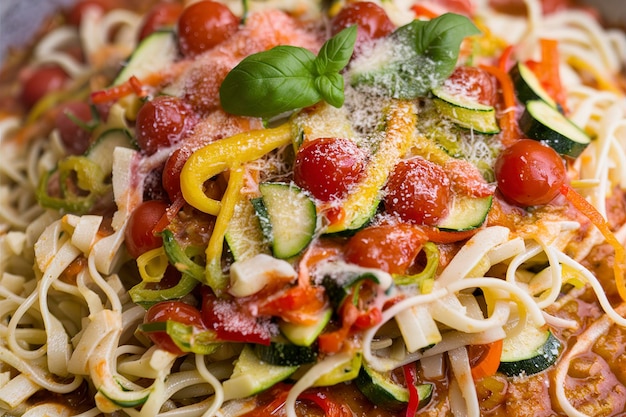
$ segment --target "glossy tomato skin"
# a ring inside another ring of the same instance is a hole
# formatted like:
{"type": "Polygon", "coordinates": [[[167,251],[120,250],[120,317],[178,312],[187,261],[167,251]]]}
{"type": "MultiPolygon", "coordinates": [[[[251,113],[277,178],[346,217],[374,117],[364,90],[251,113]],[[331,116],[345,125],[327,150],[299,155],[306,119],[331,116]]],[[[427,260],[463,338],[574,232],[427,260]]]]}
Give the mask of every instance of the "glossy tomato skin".
{"type": "Polygon", "coordinates": [[[27,108],[31,108],[43,97],[47,94],[61,89],[70,78],[63,69],[55,65],[46,65],[35,69],[24,81],[22,85],[22,89],[20,98],[22,102],[27,108]]]}
{"type": "Polygon", "coordinates": [[[532,139],[521,139],[502,151],[498,157],[494,167],[498,188],[500,192],[508,202],[524,207],[547,204],[557,196],[566,179],[566,170],[563,159],[552,148],[532,139]]]}
{"type": "Polygon", "coordinates": [[[186,102],[179,98],[171,96],[159,96],[145,103],[138,112],[136,122],[136,139],[139,146],[146,154],[151,155],[160,149],[167,148],[179,142],[186,136],[196,123],[196,118],[194,112],[186,102]]]}
{"type": "MultiPolygon", "coordinates": [[[[148,309],[143,323],[153,323],[166,322],[169,320],[191,326],[197,327],[200,331],[205,330],[201,315],[198,309],[188,304],[178,301],[163,301],[152,306],[148,309]]],[[[145,334],[160,348],[177,355],[183,355],[184,353],[174,342],[168,334],[164,331],[150,332],[145,334]]]]}
{"type": "Polygon", "coordinates": [[[373,226],[362,229],[349,239],[345,251],[346,261],[365,267],[377,268],[389,273],[404,274],[413,262],[427,240],[426,235],[418,227],[402,223],[390,225],[373,226]]]}
{"type": "Polygon", "coordinates": [[[166,212],[168,206],[165,202],[156,200],[149,200],[142,203],[135,208],[131,214],[125,232],[125,243],[129,254],[135,258],[148,251],[162,246],[162,238],[154,234],[153,231],[158,222],[166,212]]]}
{"type": "Polygon", "coordinates": [[[420,157],[415,157],[398,163],[389,177],[384,198],[384,204],[387,211],[398,215],[402,220],[416,224],[434,225],[447,214],[450,195],[450,182],[445,172],[440,166],[420,157]]]}
{"type": "Polygon", "coordinates": [[[157,30],[167,27],[173,27],[176,23],[183,10],[182,4],[175,2],[163,2],[157,4],[148,12],[143,21],[139,31],[139,40],[142,40],[157,30]]]}
{"type": "Polygon", "coordinates": [[[342,138],[319,138],[306,143],[298,150],[294,170],[294,180],[297,185],[311,193],[315,198],[326,202],[341,198],[346,195],[351,186],[363,177],[367,154],[351,140],[342,138]]]}
{"type": "Polygon", "coordinates": [[[185,8],[179,19],[178,24],[179,47],[183,55],[187,57],[193,57],[211,49],[224,41],[234,34],[237,30],[239,25],[239,19],[232,13],[228,7],[223,4],[209,0],[202,0],[185,8]]]}
{"type": "Polygon", "coordinates": [[[87,125],[93,118],[91,107],[86,103],[82,101],[72,101],[63,104],[60,108],[55,119],[56,125],[59,131],[60,138],[69,154],[78,155],[82,154],[88,149],[90,142],[91,132],[83,126],[81,126],[81,122],[87,125]],[[77,118],[80,122],[75,121],[77,118]]]}
{"type": "Polygon", "coordinates": [[[494,77],[481,68],[469,66],[459,66],[454,71],[450,77],[444,82],[443,87],[448,91],[456,95],[461,95],[486,105],[494,105],[497,101],[497,83],[494,77]]]}
{"type": "Polygon", "coordinates": [[[174,202],[175,201],[182,196],[180,181],[180,177],[182,169],[192,152],[188,148],[182,147],[175,150],[166,160],[162,176],[162,185],[169,197],[170,201],[174,202]]]}
{"type": "Polygon", "coordinates": [[[358,32],[357,39],[361,38],[365,39],[376,39],[384,37],[390,34],[395,29],[395,25],[391,21],[384,9],[373,2],[363,1],[359,1],[350,3],[343,7],[336,16],[332,19],[331,26],[331,32],[335,35],[345,28],[354,25],[358,25],[358,32]]]}

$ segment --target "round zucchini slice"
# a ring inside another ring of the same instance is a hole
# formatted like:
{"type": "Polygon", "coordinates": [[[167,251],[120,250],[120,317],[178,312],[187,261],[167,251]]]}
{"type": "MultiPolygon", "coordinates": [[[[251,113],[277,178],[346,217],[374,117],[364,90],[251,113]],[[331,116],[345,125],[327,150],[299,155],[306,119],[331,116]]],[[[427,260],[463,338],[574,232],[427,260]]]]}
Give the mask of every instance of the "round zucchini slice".
{"type": "Polygon", "coordinates": [[[550,146],[561,154],[575,158],[579,156],[589,144],[591,140],[589,136],[581,129],[559,112],[556,108],[541,100],[532,100],[526,103],[526,108],[520,119],[519,124],[520,128],[528,137],[542,142],[550,146]]]}
{"type": "Polygon", "coordinates": [[[510,77],[513,82],[516,94],[520,102],[525,103],[532,100],[543,100],[551,106],[555,108],[559,108],[557,104],[550,96],[541,84],[539,80],[529,67],[519,61],[517,64],[513,66],[509,72],[510,77]]]}

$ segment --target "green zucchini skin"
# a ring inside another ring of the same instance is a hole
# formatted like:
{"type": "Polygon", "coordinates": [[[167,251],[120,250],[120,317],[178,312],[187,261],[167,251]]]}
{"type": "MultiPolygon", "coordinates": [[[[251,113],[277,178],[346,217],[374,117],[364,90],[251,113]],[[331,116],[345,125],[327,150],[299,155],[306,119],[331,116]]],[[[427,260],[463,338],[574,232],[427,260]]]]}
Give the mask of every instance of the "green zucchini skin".
{"type": "Polygon", "coordinates": [[[438,229],[450,231],[463,231],[472,230],[481,226],[485,222],[492,205],[492,196],[489,196],[480,198],[476,197],[456,196],[452,202],[448,215],[437,224],[438,229]]]}
{"type": "Polygon", "coordinates": [[[510,339],[504,339],[504,343],[500,366],[498,370],[508,376],[513,377],[527,375],[532,375],[544,371],[554,364],[557,360],[562,347],[561,343],[550,330],[539,330],[531,327],[526,329],[519,335],[510,339]]]}
{"type": "Polygon", "coordinates": [[[591,142],[591,138],[581,129],[568,119],[555,108],[541,100],[532,100],[526,103],[526,108],[521,117],[519,123],[520,128],[528,138],[534,139],[542,142],[550,146],[560,154],[575,158],[579,156],[591,142]]]}
{"type": "Polygon", "coordinates": [[[537,77],[528,66],[521,62],[517,62],[511,69],[509,73],[515,89],[516,95],[520,102],[524,104],[532,100],[543,100],[552,107],[558,108],[558,104],[554,101],[543,87],[537,77]]]}
{"type": "Polygon", "coordinates": [[[495,134],[500,132],[500,128],[497,122],[496,116],[496,112],[494,107],[471,101],[465,98],[455,96],[447,92],[442,88],[432,89],[435,106],[441,115],[449,119],[459,126],[468,129],[478,132],[488,134],[495,134]]]}
{"type": "Polygon", "coordinates": [[[271,365],[282,366],[297,366],[310,363],[314,363],[317,359],[318,352],[316,344],[305,346],[296,345],[288,342],[278,341],[272,341],[269,346],[257,344],[254,347],[254,352],[260,360],[271,365]]]}

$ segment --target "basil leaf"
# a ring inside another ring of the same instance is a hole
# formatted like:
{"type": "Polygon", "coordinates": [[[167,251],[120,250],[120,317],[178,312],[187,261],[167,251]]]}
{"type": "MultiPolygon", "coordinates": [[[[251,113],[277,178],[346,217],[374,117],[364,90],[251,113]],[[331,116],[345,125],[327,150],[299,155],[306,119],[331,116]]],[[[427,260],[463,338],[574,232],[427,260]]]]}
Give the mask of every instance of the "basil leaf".
{"type": "Polygon", "coordinates": [[[266,118],[270,118],[284,112],[312,105],[320,101],[322,97],[315,86],[316,73],[314,64],[315,55],[307,49],[293,46],[282,45],[247,57],[228,73],[220,88],[220,98],[223,109],[227,112],[232,114],[266,118]]]}
{"type": "Polygon", "coordinates": [[[452,74],[458,59],[461,43],[465,37],[480,33],[471,20],[464,16],[451,13],[447,13],[429,21],[416,20],[397,29],[389,38],[382,41],[354,62],[350,69],[350,82],[354,85],[370,85],[381,93],[395,98],[410,99],[426,96],[432,88],[437,87],[452,74]]]}
{"type": "Polygon", "coordinates": [[[342,75],[338,73],[331,73],[329,74],[321,75],[315,79],[315,84],[323,99],[333,106],[338,108],[342,106],[345,98],[344,93],[344,79],[342,75]]]}
{"type": "Polygon", "coordinates": [[[324,44],[320,50],[315,60],[317,72],[320,75],[332,73],[338,73],[344,69],[351,58],[356,40],[358,26],[354,25],[344,29],[324,44]]]}

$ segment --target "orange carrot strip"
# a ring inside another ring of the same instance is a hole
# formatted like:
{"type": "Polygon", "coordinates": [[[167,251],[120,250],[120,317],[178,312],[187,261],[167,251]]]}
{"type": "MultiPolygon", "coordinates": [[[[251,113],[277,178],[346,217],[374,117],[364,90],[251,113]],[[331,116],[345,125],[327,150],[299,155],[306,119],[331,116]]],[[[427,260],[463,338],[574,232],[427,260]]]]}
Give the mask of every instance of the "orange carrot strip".
{"type": "Polygon", "coordinates": [[[570,203],[590,220],[598,229],[602,234],[608,243],[614,248],[615,256],[613,268],[615,277],[615,281],[618,292],[621,298],[626,302],[626,287],[624,279],[624,263],[626,259],[626,251],[623,245],[617,239],[610,229],[608,222],[603,217],[592,204],[591,204],[582,196],[567,184],[564,184],[560,190],[570,203]]]}
{"type": "Polygon", "coordinates": [[[413,4],[415,5],[411,6],[411,10],[414,12],[416,17],[423,17],[429,19],[435,18],[439,16],[439,13],[437,13],[425,6],[421,4],[413,4]]]}
{"type": "Polygon", "coordinates": [[[541,72],[540,77],[543,86],[554,100],[566,111],[566,95],[561,82],[559,67],[560,59],[558,48],[558,41],[550,39],[540,39],[541,49],[541,72]]]}
{"type": "Polygon", "coordinates": [[[504,101],[505,111],[502,120],[502,141],[505,146],[511,145],[514,141],[522,136],[517,121],[517,114],[516,107],[517,105],[513,83],[509,75],[498,67],[490,65],[480,65],[480,67],[492,75],[496,77],[501,87],[504,101]]]}

